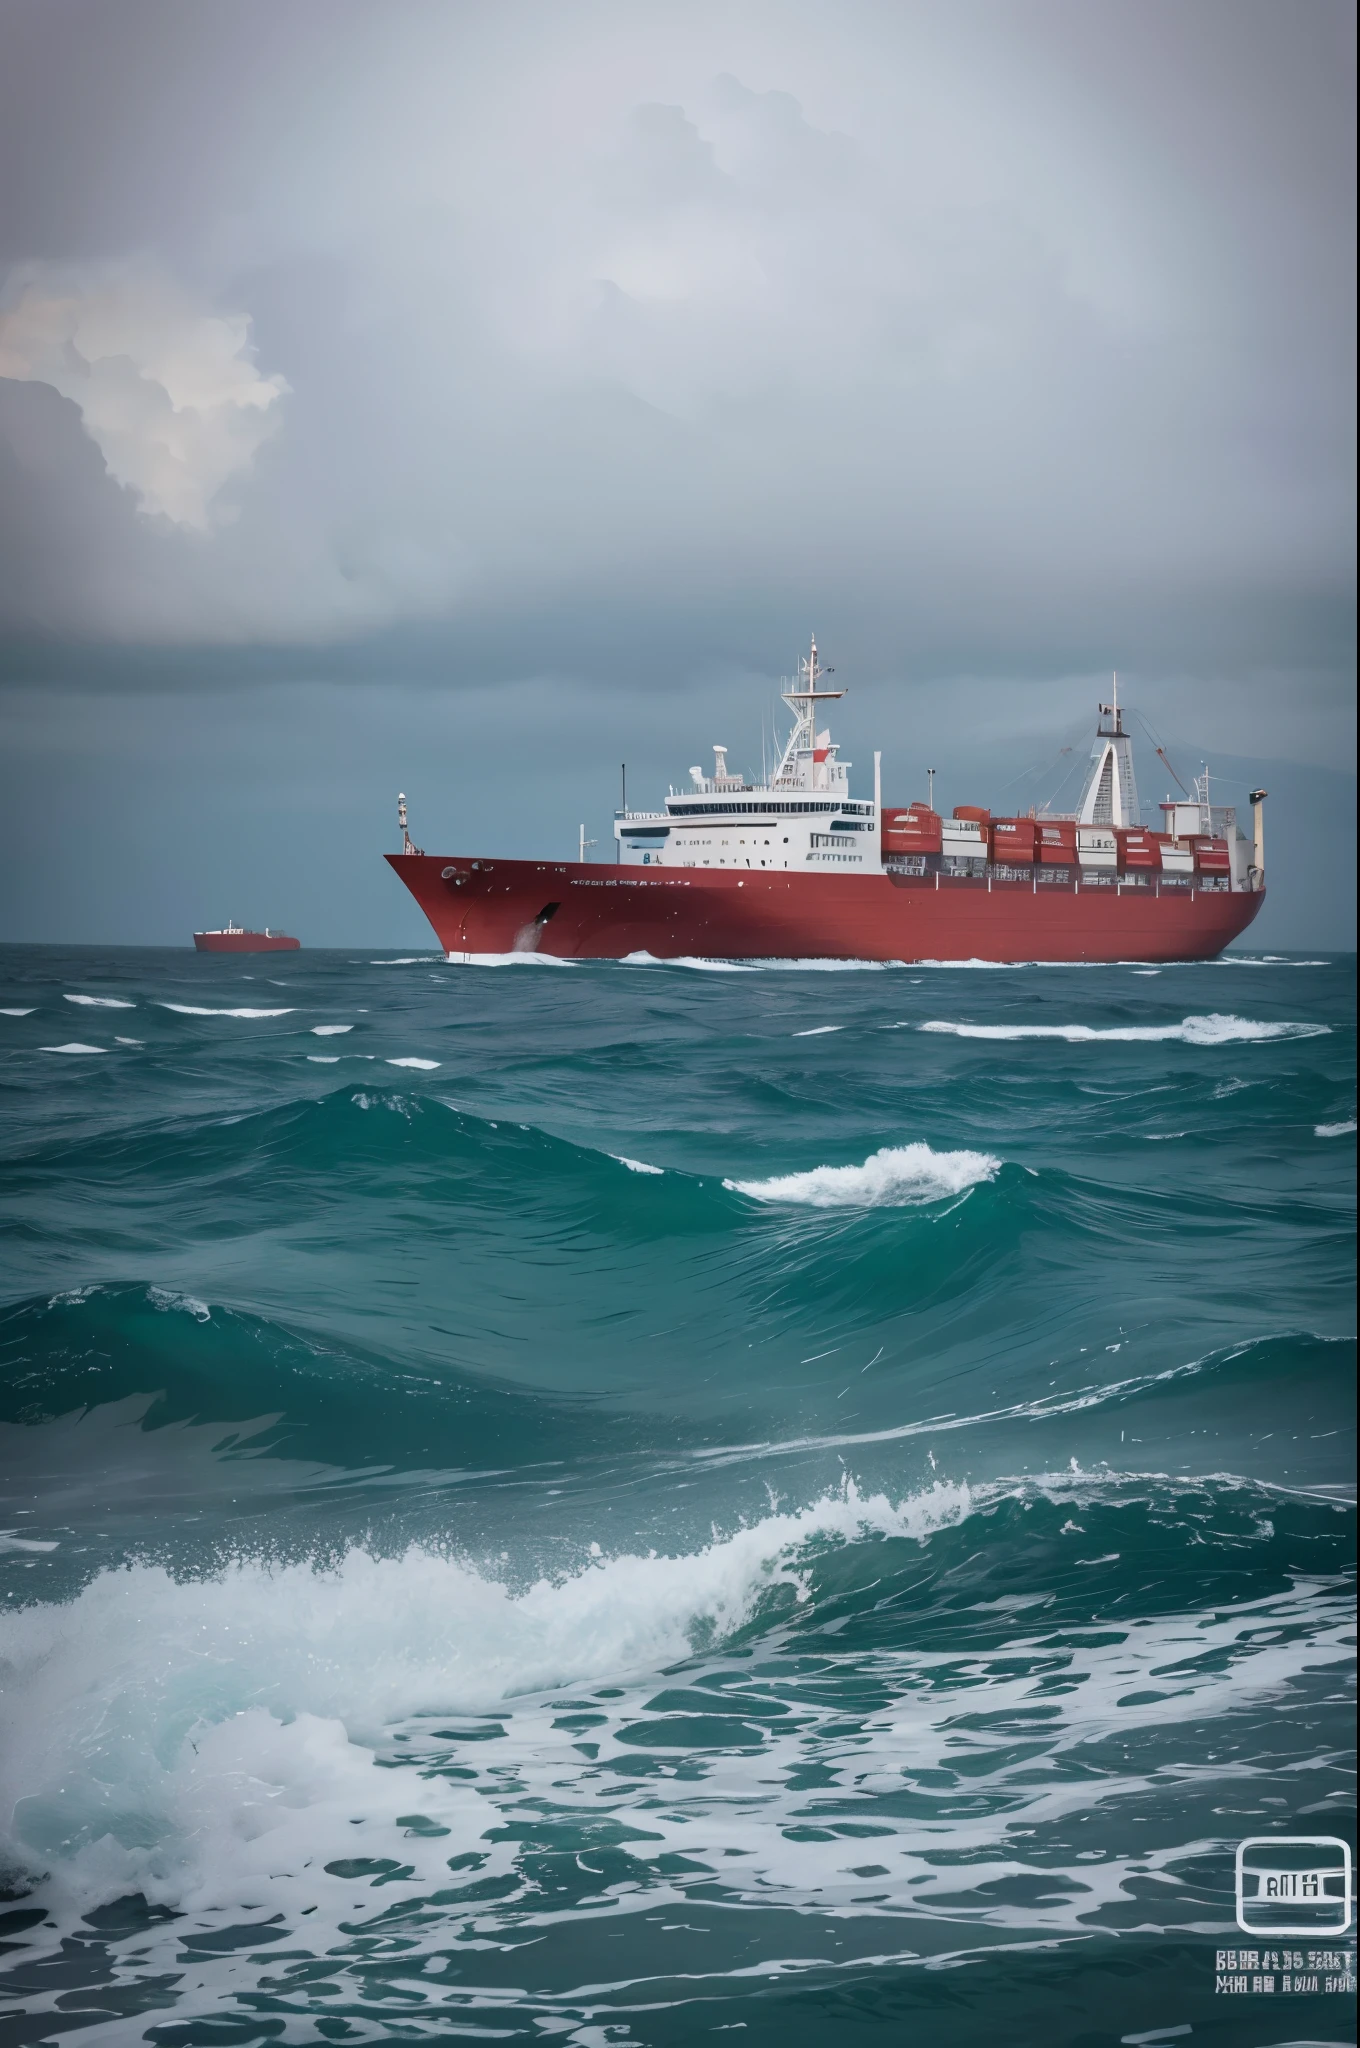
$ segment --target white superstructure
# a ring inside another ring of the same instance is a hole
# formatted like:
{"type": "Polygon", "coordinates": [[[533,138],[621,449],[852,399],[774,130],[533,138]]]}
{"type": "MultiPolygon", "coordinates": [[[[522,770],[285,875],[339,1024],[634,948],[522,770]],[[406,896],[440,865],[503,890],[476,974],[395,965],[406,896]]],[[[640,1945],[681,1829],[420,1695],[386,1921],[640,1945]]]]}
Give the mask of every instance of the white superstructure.
{"type": "Polygon", "coordinates": [[[769,783],[751,783],[727,766],[727,746],[715,742],[713,773],[692,766],[690,789],[670,789],[662,812],[622,811],[616,813],[614,829],[619,865],[882,873],[879,818],[878,760],[875,756],[875,800],[854,799],[849,795],[848,762],[842,761],[828,730],[818,730],[818,708],[844,696],[844,690],[818,687],[830,671],[821,667],[814,637],[809,656],[800,662],[797,682],[781,694],[794,716],[794,725],[769,783]]]}

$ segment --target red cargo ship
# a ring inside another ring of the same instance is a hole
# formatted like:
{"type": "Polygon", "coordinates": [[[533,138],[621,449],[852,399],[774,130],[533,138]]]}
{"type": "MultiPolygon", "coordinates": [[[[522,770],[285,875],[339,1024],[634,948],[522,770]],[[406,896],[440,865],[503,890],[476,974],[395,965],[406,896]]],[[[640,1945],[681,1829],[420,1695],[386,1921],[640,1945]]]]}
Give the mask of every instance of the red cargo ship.
{"type": "Polygon", "coordinates": [[[235,953],[255,953],[300,950],[300,941],[295,937],[270,931],[256,932],[237,927],[230,922],[224,929],[193,933],[195,948],[200,951],[235,953]]]}
{"type": "Polygon", "coordinates": [[[601,863],[574,863],[426,855],[410,842],[404,796],[398,799],[403,850],[387,859],[421,905],[450,960],[531,950],[566,958],[814,958],[902,961],[979,959],[994,962],[1162,961],[1213,957],[1250,925],[1264,900],[1263,790],[1252,791],[1253,839],[1243,837],[1232,808],[1210,804],[1207,771],[1185,800],[1163,803],[1161,830],[1142,826],[1131,745],[1116,698],[1102,707],[1088,774],[1075,812],[995,818],[983,807],[961,805],[946,819],[927,804],[883,808],[877,754],[873,800],[850,798],[847,769],[817,713],[845,692],[824,688],[815,640],[795,684],[783,693],[795,722],[772,779],[755,785],[727,769],[727,748],[715,745],[715,771],[690,768],[691,789],[671,790],[661,811],[615,813],[616,861],[601,863]]]}

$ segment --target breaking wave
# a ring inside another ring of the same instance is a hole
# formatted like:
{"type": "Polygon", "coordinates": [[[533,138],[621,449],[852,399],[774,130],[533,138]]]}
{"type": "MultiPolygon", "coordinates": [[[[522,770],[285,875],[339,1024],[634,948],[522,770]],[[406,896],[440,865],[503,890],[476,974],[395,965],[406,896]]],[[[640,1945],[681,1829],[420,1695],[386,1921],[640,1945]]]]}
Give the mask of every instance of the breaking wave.
{"type": "Polygon", "coordinates": [[[1126,1025],[1099,1027],[1078,1023],[1055,1025],[976,1024],[937,1020],[923,1022],[915,1027],[921,1031],[984,1040],[1061,1040],[1070,1043],[1105,1042],[1178,1042],[1201,1047],[1315,1037],[1330,1034],[1329,1025],[1306,1022],[1262,1022],[1222,1013],[1187,1017],[1177,1024],[1153,1026],[1126,1025]]]}
{"type": "Polygon", "coordinates": [[[241,1019],[260,1019],[273,1018],[293,1014],[292,1008],[267,1008],[251,1007],[213,1008],[160,1001],[156,1006],[179,1014],[193,1016],[219,1016],[241,1019]]]}
{"type": "Polygon", "coordinates": [[[350,1804],[359,1778],[370,1801],[383,1780],[367,1747],[404,1716],[479,1714],[545,1688],[653,1673],[734,1635],[773,1597],[786,1609],[810,1598],[809,1570],[819,1549],[875,1537],[923,1540],[969,1515],[968,1488],[943,1484],[898,1501],[846,1485],[798,1512],[772,1513],[689,1554],[606,1557],[596,1542],[573,1569],[518,1589],[470,1561],[418,1547],[385,1559],[353,1547],[333,1570],[239,1560],[212,1578],[184,1580],[148,1563],[100,1573],[71,1601],[0,1612],[0,1658],[7,1680],[0,1709],[0,1809],[14,1817],[0,1852],[13,1870],[56,1876],[60,1890],[93,1903],[122,1888],[171,1905],[222,1904],[303,1857],[319,1868],[329,1854],[354,1853],[350,1804]],[[260,1783],[274,1786],[273,1798],[246,1797],[260,1783]]]}
{"type": "Polygon", "coordinates": [[[980,1182],[993,1180],[1004,1162],[992,1154],[965,1150],[936,1153],[928,1144],[917,1142],[905,1146],[881,1148],[858,1166],[819,1166],[811,1170],[758,1180],[724,1179],[723,1186],[762,1202],[803,1204],[823,1209],[922,1205],[958,1195],[980,1182]]]}

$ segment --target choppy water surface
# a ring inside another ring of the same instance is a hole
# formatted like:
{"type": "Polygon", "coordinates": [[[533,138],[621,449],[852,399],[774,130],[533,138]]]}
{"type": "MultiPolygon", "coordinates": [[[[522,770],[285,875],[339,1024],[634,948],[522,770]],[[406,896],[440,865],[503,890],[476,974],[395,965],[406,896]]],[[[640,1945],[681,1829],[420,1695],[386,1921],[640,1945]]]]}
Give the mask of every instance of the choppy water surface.
{"type": "Polygon", "coordinates": [[[1353,1836],[1353,962],[1251,958],[1161,970],[498,965],[305,953],[280,959],[9,948],[0,958],[5,1243],[0,1396],[0,1836],[4,2005],[13,2042],[488,2040],[673,2045],[737,2030],[755,2044],[1056,2042],[1345,2040],[1354,2008],[1338,1998],[1216,1999],[1215,1949],[1233,1941],[1233,1852],[1240,1837],[1279,1831],[1353,1836]]]}

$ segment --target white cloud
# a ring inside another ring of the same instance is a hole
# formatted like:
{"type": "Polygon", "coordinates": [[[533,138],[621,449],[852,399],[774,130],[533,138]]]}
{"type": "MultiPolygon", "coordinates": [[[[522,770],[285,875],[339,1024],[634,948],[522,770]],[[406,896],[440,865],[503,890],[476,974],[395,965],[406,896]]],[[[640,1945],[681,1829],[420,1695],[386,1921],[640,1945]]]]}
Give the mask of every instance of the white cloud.
{"type": "Polygon", "coordinates": [[[105,264],[93,269],[30,265],[10,281],[11,308],[0,313],[0,377],[48,384],[78,406],[85,429],[99,448],[110,474],[137,497],[142,512],[162,516],[178,527],[205,530],[222,515],[219,496],[228,481],[249,471],[258,449],[277,424],[277,404],[288,388],[282,376],[262,376],[253,359],[248,314],[207,311],[162,272],[144,264],[105,264]]]}

